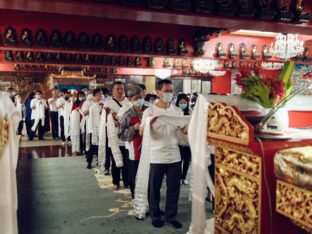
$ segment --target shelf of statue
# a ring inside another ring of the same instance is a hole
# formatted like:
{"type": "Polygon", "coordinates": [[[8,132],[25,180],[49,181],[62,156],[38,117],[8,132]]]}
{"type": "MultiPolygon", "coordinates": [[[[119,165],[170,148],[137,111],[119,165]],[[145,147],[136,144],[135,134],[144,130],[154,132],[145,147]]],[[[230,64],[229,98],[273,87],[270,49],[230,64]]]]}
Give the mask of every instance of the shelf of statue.
{"type": "Polygon", "coordinates": [[[17,44],[17,34],[14,28],[12,27],[8,27],[5,29],[4,36],[4,44],[8,46],[18,45],[17,44]]]}

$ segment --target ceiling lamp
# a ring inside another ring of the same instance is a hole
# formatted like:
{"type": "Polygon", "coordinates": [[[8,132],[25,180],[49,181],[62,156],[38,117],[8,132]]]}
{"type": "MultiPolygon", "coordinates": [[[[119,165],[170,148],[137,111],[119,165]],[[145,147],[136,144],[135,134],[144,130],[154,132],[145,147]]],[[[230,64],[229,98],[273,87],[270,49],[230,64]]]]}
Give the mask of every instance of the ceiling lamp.
{"type": "Polygon", "coordinates": [[[219,65],[217,60],[205,59],[195,59],[197,60],[193,60],[193,67],[195,71],[206,74],[207,73],[210,71],[212,71],[219,67],[217,66],[219,65]]]}
{"type": "Polygon", "coordinates": [[[272,42],[271,44],[270,53],[281,59],[283,59],[287,60],[287,59],[295,57],[303,53],[304,49],[304,42],[299,40],[298,38],[298,34],[288,34],[286,35],[282,34],[278,34],[278,35],[274,44],[272,42]]]}
{"type": "Polygon", "coordinates": [[[156,69],[155,72],[155,76],[161,79],[163,79],[170,78],[171,74],[171,69],[156,69]]]}

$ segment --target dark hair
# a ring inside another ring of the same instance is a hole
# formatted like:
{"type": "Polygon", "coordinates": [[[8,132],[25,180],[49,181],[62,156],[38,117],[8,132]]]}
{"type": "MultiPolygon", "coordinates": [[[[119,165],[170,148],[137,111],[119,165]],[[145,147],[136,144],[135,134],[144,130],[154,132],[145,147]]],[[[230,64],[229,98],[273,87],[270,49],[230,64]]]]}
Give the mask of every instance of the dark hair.
{"type": "Polygon", "coordinates": [[[139,84],[137,85],[141,87],[140,88],[144,91],[146,90],[146,86],[143,84],[139,84]]]}
{"type": "Polygon", "coordinates": [[[30,99],[33,99],[35,95],[35,93],[34,92],[30,92],[26,100],[26,101],[30,99]]]}
{"type": "Polygon", "coordinates": [[[145,99],[145,101],[150,102],[151,99],[157,99],[157,95],[153,94],[146,94],[145,99]]]}
{"type": "Polygon", "coordinates": [[[183,99],[185,99],[187,102],[187,108],[183,110],[184,114],[184,115],[188,115],[190,114],[189,111],[189,100],[188,96],[184,93],[180,93],[177,97],[176,104],[177,107],[179,107],[179,102],[183,99]]]}
{"type": "Polygon", "coordinates": [[[115,86],[120,85],[125,86],[123,85],[125,84],[120,81],[115,81],[112,86],[112,90],[113,90],[115,86]]]}
{"type": "Polygon", "coordinates": [[[79,91],[77,95],[77,97],[75,101],[75,103],[78,107],[83,101],[80,101],[79,99],[79,95],[81,95],[85,96],[85,93],[83,91],[79,91]]]}
{"type": "Polygon", "coordinates": [[[109,94],[109,90],[105,87],[102,87],[102,91],[104,95],[109,94]]]}
{"type": "Polygon", "coordinates": [[[100,88],[95,88],[97,89],[93,90],[93,95],[94,97],[97,93],[102,92],[102,89],[100,88]]]}
{"type": "Polygon", "coordinates": [[[173,85],[174,84],[170,81],[172,80],[164,79],[159,81],[158,81],[156,85],[156,90],[161,90],[165,84],[169,84],[173,85]]]}
{"type": "Polygon", "coordinates": [[[40,93],[42,96],[42,91],[41,90],[37,90],[36,93],[40,93]]]}

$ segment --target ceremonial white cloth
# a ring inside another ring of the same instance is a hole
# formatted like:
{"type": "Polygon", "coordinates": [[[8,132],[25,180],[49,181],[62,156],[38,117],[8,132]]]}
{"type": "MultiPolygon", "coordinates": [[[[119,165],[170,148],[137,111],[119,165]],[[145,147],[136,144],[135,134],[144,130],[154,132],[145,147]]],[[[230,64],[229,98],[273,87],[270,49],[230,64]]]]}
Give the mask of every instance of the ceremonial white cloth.
{"type": "Polygon", "coordinates": [[[105,161],[106,159],[106,131],[107,113],[104,107],[100,118],[99,137],[98,155],[99,167],[99,173],[104,170],[105,161]]]}
{"type": "Polygon", "coordinates": [[[45,100],[43,100],[33,99],[30,104],[31,107],[35,107],[35,109],[32,109],[31,119],[34,120],[34,123],[31,130],[34,131],[36,130],[38,125],[41,119],[41,125],[44,126],[45,122],[45,107],[47,106],[45,100]]]}
{"type": "Polygon", "coordinates": [[[208,111],[209,103],[206,98],[201,94],[197,100],[196,104],[190,123],[189,127],[188,136],[190,146],[193,157],[192,158],[192,177],[193,183],[192,190],[192,220],[189,232],[191,234],[203,234],[206,227],[206,222],[205,199],[207,191],[207,185],[212,193],[214,194],[214,186],[211,178],[208,171],[208,167],[210,164],[210,154],[212,153],[213,147],[209,146],[207,140],[208,116],[208,111]]]}
{"type": "MultiPolygon", "coordinates": [[[[135,216],[139,218],[145,218],[146,211],[148,204],[147,196],[148,192],[148,187],[150,164],[150,142],[153,138],[153,133],[151,129],[151,121],[155,116],[151,117],[148,117],[145,124],[144,129],[141,156],[136,179],[135,194],[135,198],[132,203],[134,211],[135,216]]],[[[164,116],[158,116],[155,123],[169,125],[182,128],[188,124],[190,120],[190,116],[183,116],[179,117],[175,116],[174,117],[164,116]]],[[[159,132],[156,136],[159,137],[159,132]]]]}
{"type": "Polygon", "coordinates": [[[0,118],[5,118],[10,121],[9,132],[9,140],[3,152],[0,156],[0,233],[7,234],[18,234],[17,219],[17,199],[16,176],[16,169],[18,157],[18,144],[19,138],[15,135],[18,123],[20,119],[20,112],[15,108],[8,95],[4,92],[0,92],[0,118]]]}
{"type": "Polygon", "coordinates": [[[80,114],[78,110],[76,109],[72,111],[70,118],[70,134],[72,145],[72,152],[80,152],[80,114]]]}
{"type": "Polygon", "coordinates": [[[94,104],[90,107],[89,111],[90,109],[89,115],[91,128],[92,130],[92,145],[99,145],[99,132],[100,126],[101,114],[103,109],[99,104],[99,103],[94,102],[94,104]]]}
{"type": "Polygon", "coordinates": [[[64,133],[66,140],[70,135],[70,118],[72,110],[72,106],[73,104],[72,99],[67,100],[69,101],[65,101],[64,110],[64,133]]]}

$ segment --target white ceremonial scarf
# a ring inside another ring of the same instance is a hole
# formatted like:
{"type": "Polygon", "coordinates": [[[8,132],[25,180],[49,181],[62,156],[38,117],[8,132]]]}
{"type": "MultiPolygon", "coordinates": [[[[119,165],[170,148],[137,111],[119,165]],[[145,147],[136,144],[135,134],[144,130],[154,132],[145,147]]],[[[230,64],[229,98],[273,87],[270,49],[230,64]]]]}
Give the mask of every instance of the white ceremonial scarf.
{"type": "Polygon", "coordinates": [[[76,109],[72,111],[70,118],[70,135],[72,143],[72,152],[79,152],[80,150],[80,114],[78,110],[76,109]]]}
{"type": "Polygon", "coordinates": [[[72,110],[72,101],[70,98],[70,101],[65,101],[64,108],[64,133],[66,140],[70,135],[70,118],[72,110]]]}
{"type": "MultiPolygon", "coordinates": [[[[136,179],[135,193],[135,197],[132,203],[135,216],[139,218],[145,218],[146,211],[148,204],[148,200],[147,196],[148,192],[149,174],[150,168],[150,142],[153,138],[153,134],[151,130],[151,126],[150,122],[155,116],[151,117],[148,117],[144,127],[142,147],[141,155],[137,174],[136,179]]],[[[179,116],[181,117],[176,116],[172,117],[166,116],[158,116],[156,121],[160,124],[164,124],[171,125],[182,128],[188,124],[190,120],[190,116],[179,116]]]]}
{"type": "Polygon", "coordinates": [[[18,158],[18,145],[19,137],[15,135],[20,118],[20,112],[15,108],[8,95],[4,92],[0,92],[0,118],[6,118],[10,121],[9,128],[9,138],[4,150],[0,156],[0,233],[9,234],[18,234],[17,217],[17,211],[18,203],[17,199],[16,176],[16,170],[18,158]]]}
{"type": "Polygon", "coordinates": [[[99,139],[98,154],[98,158],[99,164],[98,173],[100,173],[104,171],[104,167],[106,160],[106,133],[106,129],[107,113],[105,108],[103,108],[100,121],[99,134],[99,139]]]}
{"type": "Polygon", "coordinates": [[[188,133],[188,137],[192,154],[192,218],[190,228],[188,234],[201,234],[205,233],[206,223],[206,216],[205,201],[207,190],[207,184],[213,195],[214,193],[214,186],[212,180],[208,171],[208,167],[211,163],[210,158],[210,154],[213,153],[213,146],[209,146],[207,140],[208,118],[208,111],[209,103],[203,95],[200,95],[197,100],[195,108],[193,112],[189,127],[188,133]]]}
{"type": "Polygon", "coordinates": [[[31,129],[33,131],[35,131],[36,130],[40,120],[41,120],[41,125],[44,126],[45,122],[45,107],[42,99],[38,100],[37,99],[33,101],[36,101],[35,105],[37,107],[31,111],[35,111],[35,121],[31,129]]]}

